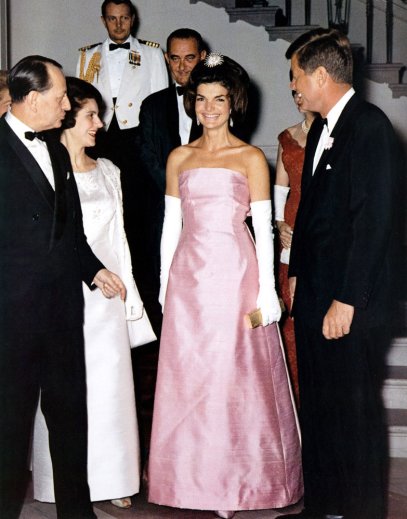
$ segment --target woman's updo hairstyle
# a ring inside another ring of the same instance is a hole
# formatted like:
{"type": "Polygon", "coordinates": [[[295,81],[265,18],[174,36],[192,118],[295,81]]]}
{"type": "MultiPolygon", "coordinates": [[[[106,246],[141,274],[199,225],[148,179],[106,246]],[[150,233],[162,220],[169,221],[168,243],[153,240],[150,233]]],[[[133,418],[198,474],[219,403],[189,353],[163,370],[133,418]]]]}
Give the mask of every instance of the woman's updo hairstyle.
{"type": "Polygon", "coordinates": [[[230,58],[222,55],[216,52],[212,52],[202,61],[197,64],[191,73],[184,95],[184,105],[187,113],[193,120],[196,116],[195,111],[195,102],[198,88],[200,84],[218,83],[225,87],[228,91],[231,105],[231,117],[235,120],[242,120],[246,112],[248,100],[247,92],[249,87],[250,82],[249,77],[245,70],[236,62],[230,58]]]}
{"type": "Polygon", "coordinates": [[[105,104],[99,91],[91,84],[79,78],[69,76],[66,78],[67,90],[67,95],[71,105],[70,111],[66,112],[66,116],[62,122],[61,130],[69,129],[74,127],[76,123],[76,117],[78,112],[88,100],[94,99],[99,109],[99,117],[102,119],[105,108],[105,104]]]}

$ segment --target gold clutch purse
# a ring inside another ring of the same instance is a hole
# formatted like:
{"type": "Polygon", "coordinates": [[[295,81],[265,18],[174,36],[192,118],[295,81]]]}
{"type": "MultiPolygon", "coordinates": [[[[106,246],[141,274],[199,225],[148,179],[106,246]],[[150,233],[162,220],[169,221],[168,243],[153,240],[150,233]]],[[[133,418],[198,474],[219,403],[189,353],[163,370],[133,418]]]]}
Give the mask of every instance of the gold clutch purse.
{"type": "Polygon", "coordinates": [[[258,308],[249,313],[244,315],[244,321],[246,325],[249,329],[252,329],[262,325],[262,314],[260,309],[258,308]]]}
{"type": "MultiPolygon", "coordinates": [[[[244,321],[247,327],[247,328],[252,329],[262,325],[263,322],[262,315],[260,308],[256,309],[251,312],[244,315],[244,321]]],[[[279,302],[283,313],[286,309],[283,300],[279,297],[279,302]]]]}

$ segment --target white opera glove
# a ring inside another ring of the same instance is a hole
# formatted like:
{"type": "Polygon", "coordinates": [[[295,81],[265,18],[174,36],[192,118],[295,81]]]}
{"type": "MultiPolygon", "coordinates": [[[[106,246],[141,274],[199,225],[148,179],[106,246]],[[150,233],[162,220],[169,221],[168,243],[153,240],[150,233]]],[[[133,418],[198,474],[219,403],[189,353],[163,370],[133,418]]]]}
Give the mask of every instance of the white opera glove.
{"type": "Polygon", "coordinates": [[[280,221],[284,222],[285,209],[286,201],[291,187],[278,185],[276,184],[274,187],[274,197],[275,221],[280,221]]]}
{"type": "MultiPolygon", "coordinates": [[[[286,201],[291,187],[283,186],[276,184],[274,187],[274,216],[276,222],[285,222],[285,209],[286,201]]],[[[289,264],[290,252],[290,248],[283,248],[281,252],[280,262],[284,264],[289,264]]]]}
{"type": "Polygon", "coordinates": [[[252,217],[252,223],[255,235],[256,247],[256,252],[259,274],[259,293],[257,299],[257,307],[261,310],[264,326],[279,321],[281,314],[281,309],[275,288],[274,267],[274,250],[273,239],[272,216],[271,200],[255,201],[250,204],[252,217]]]}
{"type": "Polygon", "coordinates": [[[160,274],[160,281],[159,302],[162,307],[162,311],[164,311],[164,305],[170,269],[171,265],[179,240],[182,228],[182,220],[181,199],[173,196],[165,195],[165,209],[163,227],[160,248],[161,263],[160,274]]]}

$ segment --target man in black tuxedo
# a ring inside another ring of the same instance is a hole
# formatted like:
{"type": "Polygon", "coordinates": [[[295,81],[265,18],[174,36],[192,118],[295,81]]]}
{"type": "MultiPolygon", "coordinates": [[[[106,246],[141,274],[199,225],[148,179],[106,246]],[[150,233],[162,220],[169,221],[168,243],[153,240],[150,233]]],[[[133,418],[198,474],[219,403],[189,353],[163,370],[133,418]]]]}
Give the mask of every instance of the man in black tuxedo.
{"type": "Polygon", "coordinates": [[[10,519],[17,519],[23,502],[27,479],[30,441],[33,421],[41,389],[41,403],[48,427],[54,475],[58,519],[94,519],[87,482],[87,417],[83,333],[83,304],[82,281],[100,288],[106,297],[125,296],[125,288],[118,277],[105,269],[89,248],[83,231],[79,199],[67,151],[57,140],[38,132],[59,127],[70,105],[66,92],[65,79],[59,63],[40,56],[28,56],[11,68],[8,81],[12,104],[11,110],[0,122],[0,430],[0,517],[10,519]]]}
{"type": "Polygon", "coordinates": [[[159,251],[164,209],[165,179],[166,164],[168,156],[172,150],[181,145],[193,141],[202,134],[202,129],[186,114],[183,103],[183,90],[189,79],[191,72],[198,62],[205,58],[206,52],[201,35],[193,29],[184,28],[173,31],[167,38],[167,49],[165,56],[173,82],[172,86],[152,94],[143,101],[140,112],[141,157],[143,165],[143,170],[150,180],[152,199],[150,219],[152,223],[150,248],[154,262],[154,278],[156,282],[156,291],[158,300],[158,291],[160,260],[159,251]]]}
{"type": "Polygon", "coordinates": [[[202,132],[191,118],[186,115],[183,105],[183,90],[189,79],[190,74],[198,62],[205,58],[206,52],[201,35],[193,29],[184,28],[173,31],[167,38],[167,49],[165,56],[173,82],[171,86],[150,95],[142,102],[140,115],[141,147],[141,156],[146,172],[151,178],[159,193],[164,197],[165,189],[165,171],[168,155],[175,148],[198,138],[202,132]]]}
{"type": "Polygon", "coordinates": [[[384,357],[390,338],[393,263],[394,259],[394,241],[398,146],[391,123],[380,109],[358,98],[352,87],[352,55],[348,39],[336,30],[316,29],[299,37],[288,49],[286,56],[291,59],[292,82],[290,86],[301,97],[303,109],[317,112],[322,116],[315,120],[308,135],[302,179],[302,195],[294,230],[289,273],[296,281],[293,311],[296,335],[300,390],[300,420],[303,442],[303,464],[305,488],[305,510],[296,517],[313,518],[379,519],[385,518],[386,431],[380,394],[384,368],[384,357]]]}

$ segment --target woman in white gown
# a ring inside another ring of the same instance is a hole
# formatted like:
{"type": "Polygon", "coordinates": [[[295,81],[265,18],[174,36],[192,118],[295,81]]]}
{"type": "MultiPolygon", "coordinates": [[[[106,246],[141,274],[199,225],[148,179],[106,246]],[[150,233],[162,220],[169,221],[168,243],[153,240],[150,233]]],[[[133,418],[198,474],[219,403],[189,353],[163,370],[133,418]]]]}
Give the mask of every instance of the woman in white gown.
{"type": "MultiPolygon", "coordinates": [[[[137,346],[155,339],[132,275],[129,250],[123,224],[120,173],[117,167],[107,159],[92,160],[86,153],[86,147],[94,146],[96,133],[103,126],[98,113],[103,107],[103,101],[98,91],[90,84],[76,78],[67,78],[67,86],[71,109],[64,122],[61,140],[69,152],[81,202],[85,233],[93,251],[109,269],[119,274],[126,286],[127,294],[125,304],[118,297],[107,301],[99,291],[91,291],[84,285],[85,311],[84,317],[85,355],[87,374],[88,428],[88,479],[92,501],[110,500],[117,506],[124,508],[131,506],[131,496],[139,491],[139,445],[130,346],[137,346]]],[[[54,502],[53,475],[48,443],[48,433],[43,415],[39,407],[36,418],[34,432],[32,466],[33,470],[34,498],[40,501],[54,502]]]]}

